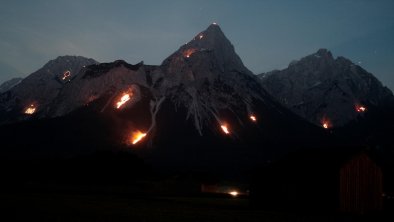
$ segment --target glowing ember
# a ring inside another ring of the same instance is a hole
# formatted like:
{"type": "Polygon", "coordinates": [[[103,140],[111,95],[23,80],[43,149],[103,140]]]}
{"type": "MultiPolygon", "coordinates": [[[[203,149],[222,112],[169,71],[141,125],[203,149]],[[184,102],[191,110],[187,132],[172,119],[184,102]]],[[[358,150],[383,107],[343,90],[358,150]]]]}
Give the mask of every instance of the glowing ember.
{"type": "Polygon", "coordinates": [[[323,121],[322,119],[321,125],[322,123],[322,127],[325,129],[328,129],[332,127],[332,126],[329,120],[325,119],[323,121]]]}
{"type": "Polygon", "coordinates": [[[191,55],[197,51],[197,49],[191,48],[192,49],[187,49],[187,50],[183,52],[184,57],[189,58],[190,58],[191,55]]]}
{"type": "Polygon", "coordinates": [[[120,99],[116,104],[116,108],[118,109],[122,107],[125,103],[131,99],[131,95],[133,94],[130,93],[124,93],[120,99]]]}
{"type": "Polygon", "coordinates": [[[365,106],[356,105],[356,111],[360,113],[365,112],[367,110],[365,106]]]}
{"type": "Polygon", "coordinates": [[[240,194],[236,191],[231,191],[227,194],[229,194],[234,197],[238,196],[240,194]]]}
{"type": "Polygon", "coordinates": [[[62,80],[65,80],[71,76],[71,72],[69,71],[65,71],[63,74],[62,80]]]}
{"type": "Polygon", "coordinates": [[[31,105],[26,109],[24,113],[30,115],[34,114],[36,110],[36,108],[33,104],[31,105]]]}
{"type": "Polygon", "coordinates": [[[257,120],[256,116],[254,115],[250,115],[250,117],[249,117],[251,121],[256,122],[257,120]]]}
{"type": "Polygon", "coordinates": [[[221,126],[222,131],[226,134],[230,134],[230,132],[227,125],[223,124],[221,126]]]}
{"type": "Polygon", "coordinates": [[[136,131],[132,133],[131,141],[133,145],[137,144],[139,142],[148,134],[144,133],[140,132],[142,131],[136,131]]]}

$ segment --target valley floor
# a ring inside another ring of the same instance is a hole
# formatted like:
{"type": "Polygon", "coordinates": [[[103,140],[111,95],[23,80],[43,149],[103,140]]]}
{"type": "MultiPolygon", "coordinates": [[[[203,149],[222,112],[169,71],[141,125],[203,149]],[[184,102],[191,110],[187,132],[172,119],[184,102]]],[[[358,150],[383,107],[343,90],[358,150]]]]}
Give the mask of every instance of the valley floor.
{"type": "Polygon", "coordinates": [[[271,212],[260,210],[250,208],[248,199],[232,198],[204,197],[136,197],[116,195],[69,194],[51,193],[40,193],[18,194],[0,194],[2,221],[144,221],[148,222],[152,221],[191,222],[197,222],[224,221],[228,222],[237,221],[275,221],[279,222],[284,221],[392,221],[393,218],[375,217],[358,217],[343,215],[316,215],[312,213],[308,215],[303,214],[271,212]]]}

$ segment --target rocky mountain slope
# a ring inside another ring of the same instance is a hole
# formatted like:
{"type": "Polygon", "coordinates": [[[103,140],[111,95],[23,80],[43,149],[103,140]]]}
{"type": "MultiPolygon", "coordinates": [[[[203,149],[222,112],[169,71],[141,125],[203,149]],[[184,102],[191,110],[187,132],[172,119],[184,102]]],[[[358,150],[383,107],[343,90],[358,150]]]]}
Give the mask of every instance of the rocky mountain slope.
{"type": "MultiPolygon", "coordinates": [[[[120,60],[109,63],[98,63],[93,60],[77,57],[61,57],[50,62],[41,69],[24,79],[20,84],[1,95],[0,123],[14,123],[0,127],[0,134],[4,136],[3,156],[11,156],[15,158],[39,158],[56,156],[62,158],[90,153],[100,150],[131,150],[148,162],[161,168],[184,169],[201,169],[224,172],[232,174],[265,162],[283,154],[302,148],[328,147],[346,144],[376,144],[374,140],[385,141],[380,137],[386,138],[386,126],[381,127],[383,115],[367,115],[373,113],[372,105],[359,101],[362,105],[367,105],[366,120],[348,130],[340,131],[327,130],[309,123],[286,108],[275,99],[289,84],[286,79],[277,81],[278,92],[274,92],[264,84],[264,78],[270,79],[275,73],[264,75],[263,83],[245,67],[231,44],[217,24],[212,24],[205,30],[199,33],[189,42],[178,49],[158,66],[152,66],[141,63],[132,65],[120,60]],[[369,138],[372,131],[378,135],[369,138]]],[[[363,70],[342,58],[334,59],[327,51],[323,50],[288,67],[308,75],[317,69],[319,76],[325,76],[328,82],[342,75],[329,77],[335,73],[350,73],[349,78],[363,70]]],[[[380,96],[379,84],[366,73],[367,85],[354,86],[344,91],[359,90],[369,86],[371,90],[364,93],[369,95],[375,89],[380,96]]],[[[318,88],[321,80],[325,90],[325,79],[317,76],[310,84],[315,84],[318,88]]],[[[326,92],[336,92],[344,87],[330,84],[326,92]]],[[[379,96],[375,98],[376,94],[371,94],[371,104],[380,104],[379,96]]],[[[332,96],[342,95],[337,93],[332,96]]]]}
{"type": "Polygon", "coordinates": [[[0,85],[0,94],[9,90],[18,84],[24,79],[22,78],[14,78],[12,79],[11,79],[5,82],[0,85]]]}
{"type": "Polygon", "coordinates": [[[393,106],[394,100],[392,92],[370,73],[343,57],[334,58],[328,50],[321,49],[313,54],[291,63],[288,68],[259,75],[264,88],[283,105],[312,123],[319,125],[323,125],[329,128],[343,126],[363,115],[370,109],[377,107],[393,106]]]}
{"type": "Polygon", "coordinates": [[[0,95],[0,111],[2,117],[0,122],[11,122],[26,119],[26,114],[28,115],[34,110],[35,115],[41,117],[46,117],[49,110],[49,105],[58,96],[59,92],[79,74],[86,66],[98,63],[94,60],[85,58],[80,56],[60,56],[44,65],[43,67],[22,80],[18,85],[0,95]]]}

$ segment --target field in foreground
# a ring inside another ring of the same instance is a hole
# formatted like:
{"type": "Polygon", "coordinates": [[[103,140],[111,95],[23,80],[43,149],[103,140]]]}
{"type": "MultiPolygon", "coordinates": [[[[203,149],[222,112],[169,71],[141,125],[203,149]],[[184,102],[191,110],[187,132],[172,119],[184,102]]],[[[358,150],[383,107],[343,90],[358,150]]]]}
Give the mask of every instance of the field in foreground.
{"type": "Polygon", "coordinates": [[[3,212],[1,217],[5,218],[9,221],[112,221],[169,221],[173,222],[184,221],[198,222],[223,221],[229,222],[234,221],[343,221],[391,221],[391,219],[386,219],[373,217],[340,215],[317,215],[312,212],[308,215],[304,214],[271,212],[251,208],[247,199],[231,198],[197,197],[151,197],[147,198],[135,197],[130,197],[118,195],[94,195],[47,193],[9,194],[0,194],[1,208],[3,212]]]}

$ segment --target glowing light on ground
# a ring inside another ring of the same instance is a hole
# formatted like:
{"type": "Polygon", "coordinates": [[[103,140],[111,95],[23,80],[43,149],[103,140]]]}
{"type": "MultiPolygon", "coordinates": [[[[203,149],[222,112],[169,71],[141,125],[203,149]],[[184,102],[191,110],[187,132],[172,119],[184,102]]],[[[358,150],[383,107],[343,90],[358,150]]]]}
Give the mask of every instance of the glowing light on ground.
{"type": "Polygon", "coordinates": [[[147,134],[146,133],[142,133],[142,132],[138,130],[138,131],[133,132],[131,138],[131,143],[134,145],[141,141],[144,137],[146,137],[147,134]]]}
{"type": "Polygon", "coordinates": [[[331,122],[327,119],[323,119],[321,122],[323,128],[326,129],[332,128],[332,126],[331,122]]]}
{"type": "Polygon", "coordinates": [[[217,25],[217,23],[215,22],[212,23],[213,25],[217,25]]]}
{"type": "Polygon", "coordinates": [[[202,39],[204,37],[203,34],[200,34],[199,37],[199,39],[202,39]]]}
{"type": "Polygon", "coordinates": [[[238,196],[240,194],[236,191],[231,191],[227,194],[229,194],[234,197],[238,196]]]}
{"type": "Polygon", "coordinates": [[[24,113],[30,115],[34,114],[36,110],[36,108],[33,104],[31,105],[26,109],[24,113]]]}
{"type": "Polygon", "coordinates": [[[183,52],[183,56],[187,58],[190,58],[191,55],[197,51],[197,49],[191,48],[192,49],[188,49],[183,52]]]}
{"type": "Polygon", "coordinates": [[[69,71],[65,71],[63,74],[62,80],[66,80],[67,79],[71,76],[71,72],[69,71]]]}
{"type": "Polygon", "coordinates": [[[251,121],[256,122],[257,120],[256,116],[254,115],[250,115],[250,117],[249,117],[251,121]]]}
{"type": "Polygon", "coordinates": [[[119,109],[127,102],[131,99],[132,94],[130,93],[123,93],[122,97],[120,98],[116,104],[116,108],[119,109]]]}
{"type": "Polygon", "coordinates": [[[226,134],[230,134],[230,132],[228,126],[224,124],[222,124],[221,127],[222,131],[226,134]]]}
{"type": "Polygon", "coordinates": [[[366,111],[367,110],[365,106],[360,105],[356,105],[356,111],[360,113],[362,113],[366,111]]]}

